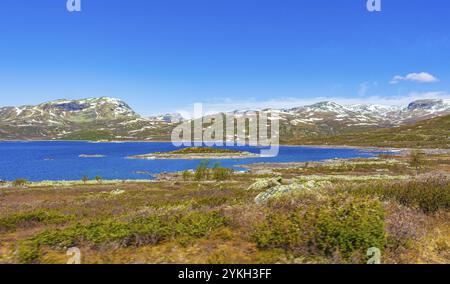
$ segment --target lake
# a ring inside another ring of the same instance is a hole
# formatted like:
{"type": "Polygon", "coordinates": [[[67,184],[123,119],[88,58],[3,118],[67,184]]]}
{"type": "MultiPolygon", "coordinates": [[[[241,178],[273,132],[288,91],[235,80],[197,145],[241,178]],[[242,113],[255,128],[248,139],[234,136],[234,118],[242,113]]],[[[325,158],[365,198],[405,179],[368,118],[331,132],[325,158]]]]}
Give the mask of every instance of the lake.
{"type": "MultiPolygon", "coordinates": [[[[169,142],[152,142],[94,143],[79,141],[13,141],[9,142],[0,142],[0,180],[13,180],[19,178],[24,178],[31,181],[56,180],[80,180],[84,175],[92,179],[96,176],[100,176],[104,179],[150,179],[149,174],[195,169],[200,162],[199,160],[151,160],[127,159],[128,156],[157,152],[163,152],[178,149],[169,142]],[[78,157],[82,155],[101,155],[105,157],[89,158],[78,157]]],[[[281,146],[278,157],[219,160],[214,160],[210,163],[220,162],[221,166],[228,167],[238,170],[244,170],[239,165],[252,163],[269,162],[292,162],[321,161],[336,158],[363,158],[372,157],[382,152],[376,152],[358,149],[340,148],[325,148],[294,146],[281,146]]],[[[260,148],[254,147],[232,147],[238,150],[259,153],[260,148]]]]}

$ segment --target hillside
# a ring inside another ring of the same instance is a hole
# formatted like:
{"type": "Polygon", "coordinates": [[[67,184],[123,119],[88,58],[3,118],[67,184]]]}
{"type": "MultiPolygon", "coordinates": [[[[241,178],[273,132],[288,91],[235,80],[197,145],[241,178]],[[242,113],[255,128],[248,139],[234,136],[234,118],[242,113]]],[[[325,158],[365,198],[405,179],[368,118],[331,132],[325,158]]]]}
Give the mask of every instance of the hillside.
{"type": "Polygon", "coordinates": [[[0,139],[9,140],[57,139],[70,140],[140,140],[157,139],[161,137],[166,137],[172,132],[171,123],[157,118],[151,119],[146,119],[137,114],[129,105],[118,99],[103,97],[79,100],[58,100],[33,106],[7,107],[0,108],[0,139]]]}
{"type": "Polygon", "coordinates": [[[419,122],[412,125],[408,125],[390,128],[349,133],[340,135],[310,137],[306,139],[293,139],[285,142],[289,144],[300,144],[323,145],[323,144],[336,145],[365,146],[390,147],[421,148],[450,148],[450,115],[435,118],[419,122]]]}
{"type": "Polygon", "coordinates": [[[289,140],[308,139],[320,136],[331,136],[381,128],[386,128],[412,124],[416,122],[436,117],[450,114],[450,102],[445,100],[417,100],[404,107],[387,106],[377,105],[342,105],[332,102],[321,102],[313,105],[284,110],[280,111],[280,128],[282,140],[289,140]]]}
{"type": "MultiPolygon", "coordinates": [[[[412,134],[413,130],[408,130],[408,125],[436,117],[450,115],[450,102],[446,100],[419,100],[410,103],[407,107],[399,107],[375,105],[342,105],[329,101],[288,109],[266,109],[267,113],[277,114],[279,118],[281,142],[285,144],[315,144],[332,143],[357,145],[375,143],[383,145],[407,145],[421,142],[426,139],[426,145],[443,145],[447,143],[439,134],[430,133],[431,137],[412,134]],[[360,141],[361,137],[360,132],[369,137],[360,141]],[[403,129],[411,132],[397,133],[403,129]],[[395,141],[410,141],[402,144],[395,141]],[[394,126],[393,130],[384,130],[394,126]]],[[[59,100],[48,102],[33,106],[7,107],[0,108],[0,140],[125,140],[156,141],[169,140],[173,129],[184,119],[178,114],[165,114],[146,118],[139,115],[126,103],[118,99],[104,97],[78,100],[59,100]]],[[[228,114],[236,118],[246,116],[250,111],[237,110],[228,114]]],[[[209,126],[205,121],[204,128],[209,126]]]]}

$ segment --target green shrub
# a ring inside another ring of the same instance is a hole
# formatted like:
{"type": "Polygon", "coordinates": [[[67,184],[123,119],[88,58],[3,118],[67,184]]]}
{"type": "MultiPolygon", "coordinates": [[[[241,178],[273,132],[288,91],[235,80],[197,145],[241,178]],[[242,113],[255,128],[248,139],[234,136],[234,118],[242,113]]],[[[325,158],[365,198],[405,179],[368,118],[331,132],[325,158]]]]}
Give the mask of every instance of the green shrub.
{"type": "Polygon", "coordinates": [[[413,168],[415,168],[417,173],[418,173],[419,169],[423,166],[424,163],[423,158],[424,155],[423,152],[417,151],[412,151],[409,156],[409,165],[413,168]]]}
{"type": "Polygon", "coordinates": [[[220,206],[228,202],[229,200],[230,199],[224,196],[209,196],[211,197],[207,197],[203,198],[193,201],[192,206],[195,210],[196,209],[203,207],[207,207],[212,208],[220,206]]]}
{"type": "Polygon", "coordinates": [[[184,236],[188,236],[194,238],[199,238],[207,235],[214,229],[226,224],[227,220],[225,217],[221,216],[219,212],[215,211],[209,213],[197,212],[193,212],[187,215],[181,217],[179,221],[175,223],[176,225],[176,235],[184,236]]]}
{"type": "Polygon", "coordinates": [[[81,242],[86,241],[92,245],[101,245],[111,243],[115,243],[121,246],[156,244],[165,240],[180,238],[189,239],[199,238],[207,235],[213,230],[227,223],[227,219],[216,212],[193,212],[186,215],[182,214],[173,214],[153,215],[146,217],[140,217],[128,222],[110,220],[92,223],[85,225],[79,224],[65,229],[47,230],[31,239],[39,245],[46,245],[58,248],[67,247],[79,244],[81,242]]]}
{"type": "MultiPolygon", "coordinates": [[[[233,171],[231,169],[227,168],[220,167],[220,163],[215,163],[213,167],[212,168],[208,168],[209,164],[209,160],[203,160],[196,169],[194,175],[194,180],[198,181],[203,180],[208,180],[211,178],[214,180],[218,181],[222,181],[229,180],[233,171]]],[[[190,172],[186,171],[184,172],[183,173],[183,179],[186,180],[190,179],[190,172]]]]}
{"type": "Polygon", "coordinates": [[[22,213],[16,213],[12,215],[0,218],[0,232],[2,231],[14,229],[20,227],[25,227],[36,223],[51,224],[55,224],[64,222],[70,220],[73,216],[64,215],[59,213],[48,211],[40,210],[36,210],[38,211],[34,211],[22,213]]]}
{"type": "Polygon", "coordinates": [[[29,183],[27,179],[24,179],[21,178],[14,180],[12,183],[13,186],[22,187],[28,184],[29,183]]]}
{"type": "Polygon", "coordinates": [[[186,181],[191,180],[193,175],[190,171],[186,170],[184,172],[183,170],[182,176],[184,181],[186,181]]]}
{"type": "Polygon", "coordinates": [[[194,179],[197,181],[208,179],[209,175],[208,164],[209,166],[209,160],[203,160],[205,161],[201,161],[199,165],[196,169],[194,175],[194,179]]]}
{"type": "Polygon", "coordinates": [[[226,168],[220,167],[217,163],[216,165],[212,170],[212,175],[214,180],[218,181],[222,181],[229,180],[231,176],[232,172],[232,170],[228,168],[226,168]]]}
{"type": "Polygon", "coordinates": [[[333,197],[329,197],[325,200],[317,201],[309,200],[300,206],[296,206],[288,199],[273,200],[269,206],[265,221],[255,226],[252,238],[261,249],[274,249],[279,248],[303,255],[321,255],[329,257],[336,254],[344,260],[350,261],[359,256],[359,261],[363,261],[362,257],[369,247],[384,248],[386,241],[384,222],[384,212],[380,201],[339,195],[333,197]]]}
{"type": "Polygon", "coordinates": [[[435,213],[441,210],[450,210],[450,179],[443,177],[431,177],[433,178],[410,180],[412,181],[394,182],[370,183],[343,189],[343,190],[359,196],[377,196],[385,200],[394,200],[402,205],[421,210],[426,213],[435,213]]]}
{"type": "Polygon", "coordinates": [[[58,248],[65,248],[70,247],[76,245],[77,239],[81,239],[84,234],[84,227],[78,224],[74,226],[64,229],[45,230],[45,231],[28,240],[34,242],[38,245],[45,245],[52,246],[58,248]]]}
{"type": "Polygon", "coordinates": [[[18,262],[22,264],[33,264],[38,262],[41,256],[41,253],[39,247],[37,243],[32,241],[25,241],[19,244],[17,254],[18,262]]]}

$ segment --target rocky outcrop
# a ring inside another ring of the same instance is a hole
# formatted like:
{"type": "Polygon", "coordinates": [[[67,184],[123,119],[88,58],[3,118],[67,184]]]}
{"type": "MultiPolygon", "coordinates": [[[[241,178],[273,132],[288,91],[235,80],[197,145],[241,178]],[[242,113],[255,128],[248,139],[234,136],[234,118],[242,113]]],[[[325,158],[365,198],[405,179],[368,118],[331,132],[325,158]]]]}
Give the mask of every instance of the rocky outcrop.
{"type": "Polygon", "coordinates": [[[271,188],[276,186],[280,186],[282,183],[282,178],[280,177],[276,177],[278,178],[272,178],[258,179],[251,185],[247,188],[247,190],[254,191],[263,190],[271,188]]]}
{"type": "Polygon", "coordinates": [[[311,180],[312,181],[302,182],[304,183],[298,182],[287,185],[280,185],[272,187],[265,191],[259,194],[255,198],[255,202],[258,204],[262,204],[266,203],[270,199],[279,197],[285,194],[290,193],[301,191],[308,191],[312,192],[323,188],[331,186],[331,183],[326,181],[320,181],[316,182],[311,180]]]}

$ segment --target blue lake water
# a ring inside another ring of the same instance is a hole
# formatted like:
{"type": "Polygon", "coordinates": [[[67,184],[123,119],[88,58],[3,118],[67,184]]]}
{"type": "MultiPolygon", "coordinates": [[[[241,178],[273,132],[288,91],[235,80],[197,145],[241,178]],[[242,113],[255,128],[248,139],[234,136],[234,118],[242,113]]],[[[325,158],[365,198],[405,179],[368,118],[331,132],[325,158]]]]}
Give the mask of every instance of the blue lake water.
{"type": "MultiPolygon", "coordinates": [[[[146,174],[141,174],[137,172],[144,172],[154,174],[164,172],[170,172],[196,168],[200,162],[199,160],[151,160],[127,159],[126,156],[174,150],[178,149],[169,142],[154,143],[138,142],[114,143],[93,143],[78,141],[49,141],[0,142],[0,180],[13,180],[17,178],[25,178],[31,181],[54,180],[78,180],[85,176],[92,178],[98,175],[106,179],[146,179],[151,178],[146,174]],[[79,158],[81,154],[94,155],[106,155],[102,158],[79,158]]],[[[239,165],[244,164],[266,162],[294,162],[317,161],[336,158],[372,157],[380,153],[357,149],[337,148],[332,149],[312,147],[281,146],[278,157],[241,159],[214,160],[210,163],[220,162],[221,166],[242,170],[239,165]]],[[[256,147],[233,147],[233,149],[259,153],[260,149],[256,147]]]]}

